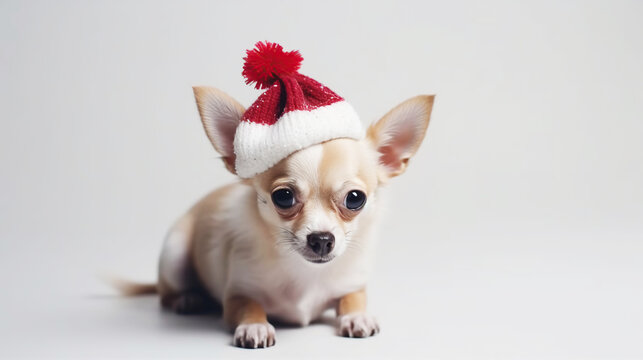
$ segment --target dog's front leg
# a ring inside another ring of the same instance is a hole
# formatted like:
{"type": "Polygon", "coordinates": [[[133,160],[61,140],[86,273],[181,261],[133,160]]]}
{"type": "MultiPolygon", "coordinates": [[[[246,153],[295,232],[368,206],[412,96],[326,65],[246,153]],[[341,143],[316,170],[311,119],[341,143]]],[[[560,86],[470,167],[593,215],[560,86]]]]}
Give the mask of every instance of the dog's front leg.
{"type": "Polygon", "coordinates": [[[366,312],[366,296],[365,289],[342,296],[338,302],[336,310],[338,321],[338,328],[340,336],[351,337],[367,337],[377,334],[380,330],[379,326],[376,319],[366,312]]]}
{"type": "Polygon", "coordinates": [[[233,342],[235,346],[247,348],[261,348],[273,346],[275,343],[275,329],[267,320],[266,313],[260,304],[253,300],[244,296],[234,296],[227,299],[224,304],[224,319],[234,330],[234,338],[233,342]]]}

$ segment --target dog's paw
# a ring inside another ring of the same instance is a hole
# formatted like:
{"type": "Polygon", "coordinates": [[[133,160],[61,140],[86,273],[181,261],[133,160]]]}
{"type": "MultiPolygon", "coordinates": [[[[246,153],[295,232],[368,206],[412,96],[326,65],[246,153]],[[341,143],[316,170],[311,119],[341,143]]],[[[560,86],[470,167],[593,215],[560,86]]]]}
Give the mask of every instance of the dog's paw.
{"type": "Polygon", "coordinates": [[[235,346],[245,348],[264,348],[272,346],[275,344],[275,330],[273,326],[267,322],[265,323],[259,323],[241,324],[236,327],[233,342],[235,346]]]}
{"type": "Polygon", "coordinates": [[[346,337],[353,337],[362,338],[372,336],[379,333],[380,329],[377,320],[369,314],[365,313],[351,313],[339,317],[339,335],[346,337]]]}

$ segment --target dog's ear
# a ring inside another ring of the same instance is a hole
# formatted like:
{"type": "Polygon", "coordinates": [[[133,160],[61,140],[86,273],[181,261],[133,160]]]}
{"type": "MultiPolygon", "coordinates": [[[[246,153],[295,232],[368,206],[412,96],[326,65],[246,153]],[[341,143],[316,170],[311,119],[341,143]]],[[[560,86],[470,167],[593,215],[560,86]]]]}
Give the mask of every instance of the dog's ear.
{"type": "Polygon", "coordinates": [[[193,87],[194,94],[204,129],[210,141],[214,147],[221,155],[227,169],[234,174],[235,170],[234,138],[237,127],[245,111],[244,107],[231,97],[220,90],[210,87],[193,87]]]}
{"type": "Polygon", "coordinates": [[[392,109],[378,121],[368,128],[367,137],[372,143],[380,154],[381,176],[383,180],[400,175],[405,171],[409,160],[418,149],[425,135],[429,123],[435,95],[420,95],[407,100],[392,109]]]}

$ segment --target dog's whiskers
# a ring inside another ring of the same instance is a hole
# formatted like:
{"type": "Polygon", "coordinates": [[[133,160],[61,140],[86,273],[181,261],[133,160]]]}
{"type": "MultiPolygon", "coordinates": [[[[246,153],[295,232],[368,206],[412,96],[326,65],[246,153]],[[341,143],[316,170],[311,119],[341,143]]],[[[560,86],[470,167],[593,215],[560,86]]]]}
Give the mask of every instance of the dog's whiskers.
{"type": "Polygon", "coordinates": [[[284,250],[288,253],[295,253],[299,252],[300,245],[299,244],[298,238],[294,232],[287,228],[280,226],[278,228],[279,231],[276,235],[277,239],[275,243],[276,246],[284,250]]]}
{"type": "Polygon", "coordinates": [[[346,249],[349,250],[357,251],[361,251],[363,247],[363,244],[359,241],[355,241],[355,239],[351,236],[353,232],[348,230],[345,234],[346,249]]]}

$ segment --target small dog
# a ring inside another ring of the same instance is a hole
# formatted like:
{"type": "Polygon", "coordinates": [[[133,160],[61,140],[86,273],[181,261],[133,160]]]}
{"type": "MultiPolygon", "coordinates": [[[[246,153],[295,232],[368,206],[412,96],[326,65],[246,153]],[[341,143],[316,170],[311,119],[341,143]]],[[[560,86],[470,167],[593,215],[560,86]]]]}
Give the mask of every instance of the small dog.
{"type": "MultiPolygon", "coordinates": [[[[336,310],[339,334],[348,337],[367,337],[380,332],[376,319],[366,312],[366,285],[373,259],[373,239],[377,218],[380,187],[390,179],[403,173],[424,138],[432,110],[434,95],[417,96],[398,105],[367,129],[365,136],[333,134],[323,141],[311,140],[312,144],[299,141],[295,150],[289,149],[272,161],[261,159],[251,172],[246,165],[262,156],[269,156],[281,146],[263,148],[249,157],[239,134],[252,138],[242,126],[249,113],[270,102],[267,94],[276,87],[278,124],[290,115],[308,114],[299,110],[288,111],[289,94],[289,76],[297,78],[305,96],[321,98],[307,91],[309,78],[292,71],[268,69],[273,78],[256,81],[268,89],[248,110],[222,91],[209,87],[194,87],[194,93],[205,132],[228,170],[242,177],[238,182],[218,189],[205,196],[174,224],[165,241],[160,259],[158,284],[153,288],[159,292],[163,306],[179,313],[196,313],[207,309],[213,302],[222,305],[224,318],[234,331],[234,345],[247,348],[261,348],[275,345],[275,330],[267,318],[304,326],[333,306],[336,310]]],[[[256,48],[276,46],[280,57],[299,52],[283,53],[279,45],[259,42],[256,48]]],[[[302,131],[298,128],[294,133],[281,138],[286,143],[302,131]]],[[[314,122],[323,122],[328,113],[324,112],[314,122]]],[[[339,100],[328,106],[339,110],[339,100]]],[[[312,136],[322,131],[316,130],[301,136],[312,136]]],[[[252,62],[252,54],[249,50],[246,65],[252,62]]],[[[272,126],[264,122],[254,128],[272,126]]],[[[252,78],[243,67],[246,79],[252,78]]]]}

